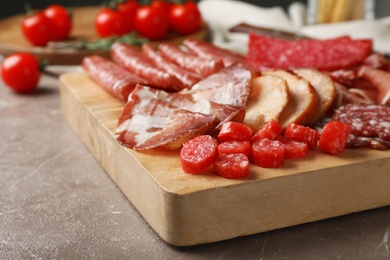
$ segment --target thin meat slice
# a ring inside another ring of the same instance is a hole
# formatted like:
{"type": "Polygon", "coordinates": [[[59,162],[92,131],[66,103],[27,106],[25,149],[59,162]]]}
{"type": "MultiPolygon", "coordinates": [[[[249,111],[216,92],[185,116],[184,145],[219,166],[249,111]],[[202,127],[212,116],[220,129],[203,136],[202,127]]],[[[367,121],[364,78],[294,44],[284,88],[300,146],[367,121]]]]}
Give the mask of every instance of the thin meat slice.
{"type": "Polygon", "coordinates": [[[377,91],[377,96],[376,103],[390,105],[390,72],[389,72],[363,65],[364,66],[361,66],[358,72],[358,76],[359,76],[369,81],[372,85],[377,91]]]}
{"type": "Polygon", "coordinates": [[[168,43],[161,43],[158,47],[161,55],[172,62],[173,62],[179,66],[191,71],[199,75],[204,78],[215,73],[221,69],[224,65],[222,60],[214,59],[206,59],[198,56],[193,53],[186,51],[182,49],[178,46],[168,43]]]}
{"type": "Polygon", "coordinates": [[[236,107],[228,105],[219,104],[208,100],[194,100],[192,94],[170,93],[145,86],[138,85],[134,90],[133,94],[138,96],[139,99],[145,100],[156,99],[168,102],[170,105],[193,112],[201,113],[215,116],[219,122],[215,129],[218,129],[224,123],[232,120],[240,122],[242,121],[245,115],[245,111],[243,107],[236,107]]]}
{"type": "Polygon", "coordinates": [[[199,76],[192,72],[177,65],[160,55],[151,45],[147,44],[142,44],[142,51],[153,64],[160,69],[174,76],[179,79],[182,83],[184,88],[190,88],[196,83],[202,79],[199,76]]]}
{"type": "Polygon", "coordinates": [[[159,99],[142,99],[136,93],[129,95],[129,100],[124,109],[116,127],[116,136],[118,141],[125,146],[136,150],[155,149],[153,148],[166,149],[177,149],[186,141],[194,136],[207,133],[214,128],[218,123],[218,119],[213,115],[209,115],[193,112],[175,107],[171,105],[167,102],[159,99]]]}
{"type": "Polygon", "coordinates": [[[222,60],[225,66],[229,66],[234,63],[239,62],[245,65],[247,65],[246,57],[244,55],[225,49],[219,47],[203,40],[188,38],[183,41],[183,45],[200,57],[207,59],[213,59],[222,60]]]}
{"type": "Polygon", "coordinates": [[[281,69],[287,69],[308,67],[317,69],[323,71],[329,71],[354,66],[364,61],[365,58],[373,52],[373,41],[370,39],[352,39],[346,36],[323,40],[311,39],[301,39],[290,41],[270,37],[257,34],[253,32],[249,34],[249,40],[247,56],[248,63],[252,66],[258,69],[270,68],[281,69]]]}
{"type": "Polygon", "coordinates": [[[136,75],[132,74],[127,71],[122,67],[107,59],[97,55],[91,55],[83,58],[82,63],[83,68],[92,80],[102,87],[107,91],[117,98],[123,101],[126,101],[129,95],[133,90],[137,84],[147,84],[146,80],[136,75]]]}
{"type": "Polygon", "coordinates": [[[114,61],[122,66],[127,70],[139,76],[144,78],[148,84],[147,85],[153,86],[157,88],[162,89],[169,91],[177,91],[183,89],[183,83],[174,76],[154,66],[154,64],[140,51],[137,48],[124,43],[116,43],[112,45],[110,53],[111,56],[114,61]]]}
{"type": "Polygon", "coordinates": [[[218,72],[200,81],[189,90],[180,91],[183,93],[192,93],[195,100],[202,100],[207,99],[214,102],[222,104],[226,104],[239,107],[243,107],[246,105],[250,92],[253,78],[254,78],[259,74],[246,68],[240,63],[236,63],[222,69],[218,72]]]}

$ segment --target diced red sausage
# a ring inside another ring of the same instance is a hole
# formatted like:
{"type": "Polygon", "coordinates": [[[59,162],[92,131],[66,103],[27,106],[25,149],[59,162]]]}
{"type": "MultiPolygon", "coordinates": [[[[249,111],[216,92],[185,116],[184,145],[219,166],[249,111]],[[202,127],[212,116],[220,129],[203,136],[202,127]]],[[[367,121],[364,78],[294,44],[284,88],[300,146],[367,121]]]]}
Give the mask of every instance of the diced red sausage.
{"type": "Polygon", "coordinates": [[[285,157],[285,145],[277,140],[272,140],[264,138],[252,144],[252,159],[253,163],[261,167],[268,168],[278,168],[284,165],[285,157]]]}
{"type": "Polygon", "coordinates": [[[308,145],[306,142],[295,140],[294,139],[282,136],[277,136],[276,139],[285,145],[285,159],[296,159],[301,158],[307,155],[308,153],[308,145]]]}
{"type": "Polygon", "coordinates": [[[214,170],[216,174],[222,177],[232,179],[237,179],[247,177],[249,174],[249,160],[247,156],[241,153],[234,153],[232,154],[224,154],[217,156],[217,157],[214,163],[214,170]]]}
{"type": "Polygon", "coordinates": [[[319,146],[322,152],[327,153],[332,155],[336,155],[342,153],[346,146],[351,129],[349,125],[345,123],[336,121],[331,121],[326,123],[321,133],[319,142],[319,146]]]}
{"type": "Polygon", "coordinates": [[[180,158],[181,166],[184,172],[194,174],[198,174],[204,171],[213,164],[217,154],[218,141],[214,138],[209,135],[200,135],[184,143],[182,148],[180,152],[180,158]]]}
{"type": "Polygon", "coordinates": [[[286,128],[284,136],[287,137],[306,142],[309,146],[314,147],[316,147],[318,142],[319,136],[319,134],[317,130],[301,125],[293,123],[290,123],[286,128]]]}
{"type": "Polygon", "coordinates": [[[263,138],[274,139],[282,132],[282,128],[279,124],[275,119],[271,119],[271,120],[265,123],[251,138],[251,142],[253,143],[263,138]]]}
{"type": "Polygon", "coordinates": [[[97,55],[93,55],[91,56],[87,56],[83,58],[82,63],[83,68],[92,80],[96,82],[96,83],[114,96],[123,101],[127,101],[128,96],[133,90],[137,84],[145,84],[147,83],[145,79],[138,77],[138,76],[127,71],[122,67],[107,59],[97,55]]]}
{"type": "Polygon", "coordinates": [[[248,126],[242,123],[236,122],[230,121],[232,122],[227,122],[222,125],[220,131],[218,135],[218,140],[221,142],[229,141],[233,140],[240,141],[249,141],[251,137],[252,133],[252,129],[248,126]]]}
{"type": "Polygon", "coordinates": [[[228,141],[220,143],[218,147],[218,154],[220,155],[224,154],[241,153],[245,154],[248,158],[250,158],[251,152],[251,143],[248,141],[238,141],[232,140],[234,141],[228,141]]]}

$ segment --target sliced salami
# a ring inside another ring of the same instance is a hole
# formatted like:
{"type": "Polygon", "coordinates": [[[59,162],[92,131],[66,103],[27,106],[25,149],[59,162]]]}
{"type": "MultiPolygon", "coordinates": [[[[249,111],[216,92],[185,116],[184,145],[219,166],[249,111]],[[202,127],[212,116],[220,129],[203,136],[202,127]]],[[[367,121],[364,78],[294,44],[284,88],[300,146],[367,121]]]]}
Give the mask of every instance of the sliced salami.
{"type": "Polygon", "coordinates": [[[97,55],[85,56],[82,61],[82,65],[84,69],[91,79],[96,82],[96,83],[114,96],[123,101],[126,101],[129,95],[133,90],[137,84],[147,84],[146,80],[136,75],[132,74],[127,71],[122,67],[107,59],[97,55]]]}
{"type": "Polygon", "coordinates": [[[340,121],[349,124],[351,128],[351,133],[356,136],[369,137],[378,137],[386,141],[390,141],[390,107],[382,105],[349,104],[337,109],[333,116],[333,120],[340,121]]]}
{"type": "Polygon", "coordinates": [[[196,83],[201,80],[200,76],[199,76],[192,72],[184,68],[177,65],[160,55],[153,47],[148,44],[142,44],[142,51],[155,66],[164,71],[174,76],[179,79],[182,83],[184,88],[190,88],[196,83]]]}
{"type": "Polygon", "coordinates": [[[167,43],[161,43],[158,47],[161,55],[167,59],[173,62],[179,66],[198,74],[199,75],[204,78],[213,74],[220,70],[224,65],[222,60],[214,59],[206,59],[198,56],[193,53],[186,51],[179,47],[179,46],[167,43]]]}
{"type": "Polygon", "coordinates": [[[114,61],[122,66],[129,71],[144,78],[148,85],[161,89],[169,91],[177,91],[183,89],[183,83],[174,76],[166,72],[155,67],[153,63],[140,51],[135,47],[122,43],[116,43],[112,45],[110,53],[111,56],[114,61]]]}

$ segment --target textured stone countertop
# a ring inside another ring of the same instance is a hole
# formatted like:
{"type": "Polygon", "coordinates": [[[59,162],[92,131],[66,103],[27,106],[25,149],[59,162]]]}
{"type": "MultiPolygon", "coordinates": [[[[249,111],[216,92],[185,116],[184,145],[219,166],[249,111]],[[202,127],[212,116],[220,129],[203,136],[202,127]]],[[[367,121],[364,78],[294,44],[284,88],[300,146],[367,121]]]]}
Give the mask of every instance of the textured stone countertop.
{"type": "Polygon", "coordinates": [[[84,146],[62,116],[59,101],[59,83],[56,78],[45,76],[41,79],[37,92],[27,95],[19,95],[12,92],[0,83],[0,259],[239,259],[390,259],[390,207],[386,207],[264,233],[209,244],[190,247],[173,247],[162,241],[111,180],[99,164],[84,146]]]}

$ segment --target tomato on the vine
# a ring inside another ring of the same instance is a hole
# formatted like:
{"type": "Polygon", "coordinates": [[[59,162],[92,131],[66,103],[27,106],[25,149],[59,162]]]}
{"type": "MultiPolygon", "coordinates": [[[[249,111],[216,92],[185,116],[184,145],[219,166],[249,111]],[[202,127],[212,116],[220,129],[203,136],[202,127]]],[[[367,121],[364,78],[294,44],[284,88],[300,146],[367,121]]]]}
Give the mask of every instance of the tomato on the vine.
{"type": "Polygon", "coordinates": [[[183,4],[175,4],[170,8],[169,17],[169,22],[171,27],[177,32],[184,35],[192,33],[197,31],[201,28],[202,24],[202,19],[201,14],[198,8],[196,3],[192,1],[188,1],[183,4]]]}
{"type": "Polygon", "coordinates": [[[99,12],[95,18],[95,29],[98,35],[102,38],[112,36],[120,36],[128,33],[127,28],[126,22],[127,22],[126,18],[124,14],[116,10],[106,7],[99,11],[99,12]]]}
{"type": "Polygon", "coordinates": [[[129,1],[122,2],[117,4],[116,9],[117,7],[117,10],[125,15],[126,23],[126,30],[127,32],[131,32],[134,28],[134,21],[136,13],[140,5],[137,1],[133,0],[127,0],[129,1]]]}
{"type": "Polygon", "coordinates": [[[151,5],[147,5],[139,8],[136,14],[135,19],[135,28],[138,33],[142,36],[151,40],[159,40],[163,38],[168,34],[169,28],[168,15],[160,8],[155,8],[151,5]]]}
{"type": "Polygon", "coordinates": [[[39,67],[39,63],[35,56],[31,54],[27,53],[14,53],[4,59],[1,65],[1,73],[3,81],[7,86],[17,92],[30,92],[36,88],[41,74],[39,67]]]}
{"type": "Polygon", "coordinates": [[[64,40],[68,38],[71,30],[72,28],[72,19],[70,14],[67,9],[63,6],[61,5],[56,4],[46,7],[43,11],[44,15],[48,18],[49,18],[52,24],[54,30],[53,33],[53,40],[64,40]]]}
{"type": "Polygon", "coordinates": [[[21,24],[21,28],[24,35],[27,40],[31,43],[36,46],[44,46],[53,39],[54,31],[53,25],[50,19],[45,16],[43,12],[36,12],[35,14],[29,15],[22,19],[21,24]]]}

